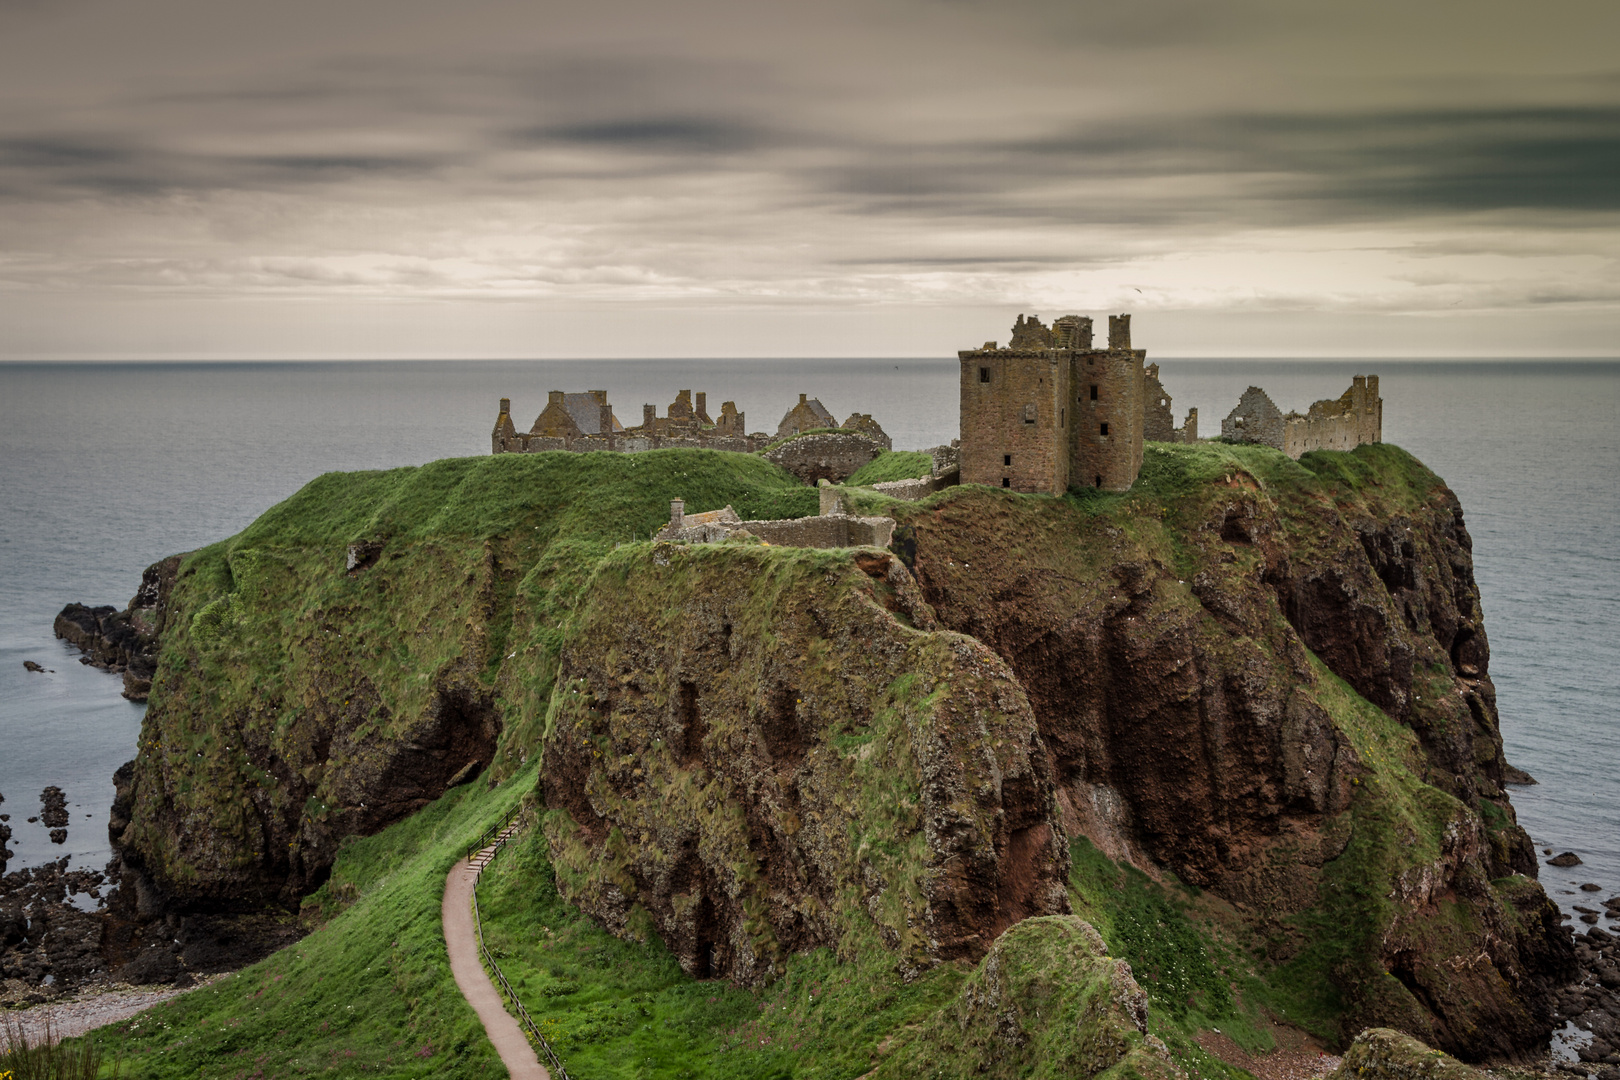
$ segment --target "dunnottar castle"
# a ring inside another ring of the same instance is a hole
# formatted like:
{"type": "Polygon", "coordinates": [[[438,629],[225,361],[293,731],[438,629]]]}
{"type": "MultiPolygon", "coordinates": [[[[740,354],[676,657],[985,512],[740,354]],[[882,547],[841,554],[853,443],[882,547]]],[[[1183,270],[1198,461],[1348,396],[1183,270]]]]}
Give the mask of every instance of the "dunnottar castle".
{"type": "MultiPolygon", "coordinates": [[[[951,446],[935,448],[932,477],[877,485],[898,498],[917,498],[953,483],[985,484],[1023,493],[1061,494],[1072,488],[1128,491],[1140,471],[1146,442],[1195,443],[1199,439],[1196,408],[1177,425],[1170,394],[1143,350],[1132,347],[1130,314],[1108,316],[1107,347],[1096,347],[1092,318],[1066,314],[1047,326],[1036,316],[1019,315],[1004,347],[993,341],[960,353],[960,436],[951,446]]],[[[840,425],[820,401],[801,393],[773,434],[746,432],[744,415],[730,400],[711,418],[705,393],[682,390],[661,418],[653,405],[644,405],[641,425],[627,429],[617,420],[603,390],[572,394],[555,390],[528,432],[519,432],[511,418],[510,399],[502,399],[492,438],[493,453],[556,450],[625,452],[680,446],[762,453],[809,483],[840,482],[892,444],[871,414],[854,413],[840,425]]],[[[1306,413],[1283,413],[1262,389],[1250,386],[1220,426],[1223,440],[1269,445],[1295,458],[1314,449],[1346,450],[1382,439],[1382,407],[1377,376],[1357,375],[1343,396],[1313,403],[1306,413]]],[[[719,511],[689,516],[678,510],[672,518],[672,531],[692,539],[749,525],[719,511]]],[[[839,516],[835,498],[824,516],[839,516]]]]}

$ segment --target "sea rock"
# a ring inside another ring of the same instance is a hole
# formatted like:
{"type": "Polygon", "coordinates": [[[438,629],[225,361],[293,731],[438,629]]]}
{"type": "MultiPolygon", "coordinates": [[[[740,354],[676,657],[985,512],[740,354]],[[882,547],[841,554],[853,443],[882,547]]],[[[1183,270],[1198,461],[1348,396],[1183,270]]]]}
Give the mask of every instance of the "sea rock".
{"type": "Polygon", "coordinates": [[[1584,883],[1580,885],[1580,890],[1588,892],[1594,892],[1601,891],[1601,886],[1594,883],[1584,883]]]}
{"type": "Polygon", "coordinates": [[[1537,785],[1538,781],[1529,773],[1509,763],[1503,763],[1503,783],[1507,785],[1520,786],[1528,786],[1537,785]]]}
{"type": "Polygon", "coordinates": [[[33,673],[47,673],[47,669],[38,663],[31,660],[26,660],[23,662],[26,670],[33,673]]]}
{"type": "Polygon", "coordinates": [[[65,793],[58,786],[52,785],[44,788],[41,795],[42,809],[41,820],[48,828],[58,828],[68,826],[70,817],[66,804],[65,793]]]}
{"type": "Polygon", "coordinates": [[[1582,860],[1574,852],[1566,851],[1545,861],[1547,865],[1560,868],[1571,867],[1582,864],[1582,860]]]}
{"type": "Polygon", "coordinates": [[[55,618],[54,629],[57,637],[68,641],[86,654],[80,661],[124,676],[124,697],[138,701],[147,700],[164,629],[169,595],[184,555],[175,555],[154,564],[144,571],[141,586],[123,612],[108,605],[93,607],[70,602],[55,618]]]}

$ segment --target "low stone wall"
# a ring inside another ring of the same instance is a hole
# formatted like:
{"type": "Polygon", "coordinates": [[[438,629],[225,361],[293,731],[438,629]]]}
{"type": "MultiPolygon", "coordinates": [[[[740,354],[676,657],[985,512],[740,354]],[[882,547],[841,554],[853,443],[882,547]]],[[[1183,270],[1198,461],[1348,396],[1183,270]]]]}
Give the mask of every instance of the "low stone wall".
{"type": "Polygon", "coordinates": [[[887,517],[857,517],[836,514],[806,518],[746,521],[716,521],[667,527],[655,535],[656,541],[692,544],[721,543],[744,532],[771,545],[822,549],[866,546],[887,547],[892,539],[896,521],[887,517]]]}
{"type": "Polygon", "coordinates": [[[509,437],[496,445],[494,452],[530,453],[552,451],[589,452],[598,451],[639,452],[657,449],[705,449],[744,453],[755,453],[767,442],[764,435],[744,436],[672,437],[633,435],[618,435],[610,439],[600,435],[585,436],[569,439],[519,433],[509,437]]]}
{"type": "Polygon", "coordinates": [[[953,471],[945,475],[881,482],[871,485],[874,490],[893,498],[911,501],[917,500],[959,483],[959,472],[953,471]]]}
{"type": "Polygon", "coordinates": [[[869,437],[855,432],[841,433],[814,434],[794,438],[765,453],[765,458],[813,486],[824,478],[837,484],[880,455],[883,448],[869,437]]]}
{"type": "Polygon", "coordinates": [[[889,547],[896,521],[887,517],[853,517],[841,515],[767,521],[744,521],[740,528],[772,545],[814,548],[833,548],[867,546],[889,547]]]}

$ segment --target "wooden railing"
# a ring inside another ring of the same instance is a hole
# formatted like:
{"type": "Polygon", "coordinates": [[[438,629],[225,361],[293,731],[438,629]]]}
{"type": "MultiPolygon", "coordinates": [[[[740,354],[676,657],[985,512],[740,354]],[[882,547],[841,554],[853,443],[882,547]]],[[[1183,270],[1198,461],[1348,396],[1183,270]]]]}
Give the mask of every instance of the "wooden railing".
{"type": "Polygon", "coordinates": [[[544,1059],[554,1080],[574,1080],[520,1000],[485,943],[478,900],[478,886],[483,871],[511,838],[515,831],[513,826],[521,807],[514,807],[502,822],[487,829],[476,844],[468,848],[469,864],[473,856],[489,847],[489,857],[480,865],[474,864],[475,875],[472,900],[476,936],[481,954],[506,997],[512,1004],[527,1036],[544,1059]]]}
{"type": "Polygon", "coordinates": [[[470,842],[466,851],[466,858],[470,861],[475,854],[489,846],[501,836],[516,819],[521,811],[521,803],[510,808],[505,817],[497,823],[490,826],[474,841],[470,842]]]}

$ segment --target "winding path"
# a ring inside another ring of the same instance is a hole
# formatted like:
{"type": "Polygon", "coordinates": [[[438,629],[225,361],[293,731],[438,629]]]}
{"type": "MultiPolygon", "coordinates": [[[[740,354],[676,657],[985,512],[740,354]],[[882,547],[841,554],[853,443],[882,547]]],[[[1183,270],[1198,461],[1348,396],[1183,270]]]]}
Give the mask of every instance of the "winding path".
{"type": "Polygon", "coordinates": [[[458,861],[447,877],[442,906],[442,922],[452,973],[459,988],[480,1019],[491,1042],[514,1080],[550,1080],[550,1074],[540,1063],[535,1052],[518,1023],[505,1009],[500,994],[483,970],[471,908],[473,888],[482,869],[492,855],[496,845],[492,844],[467,860],[458,861]]]}

